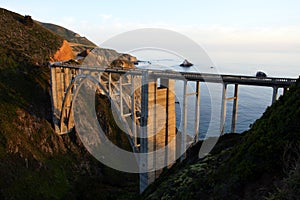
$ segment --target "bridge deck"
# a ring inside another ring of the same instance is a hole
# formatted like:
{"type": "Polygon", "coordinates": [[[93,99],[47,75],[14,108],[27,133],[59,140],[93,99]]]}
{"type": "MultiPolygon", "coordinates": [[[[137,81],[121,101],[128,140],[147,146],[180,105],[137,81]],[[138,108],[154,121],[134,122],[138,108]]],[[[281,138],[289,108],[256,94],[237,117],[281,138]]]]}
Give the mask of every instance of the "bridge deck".
{"type": "Polygon", "coordinates": [[[123,74],[138,75],[142,75],[143,72],[147,71],[150,78],[151,77],[162,78],[166,78],[180,80],[195,81],[217,83],[233,84],[250,85],[258,86],[275,87],[279,88],[282,87],[284,88],[289,86],[297,81],[297,79],[291,78],[266,77],[247,76],[241,75],[212,74],[208,73],[184,72],[179,72],[168,70],[155,70],[137,69],[139,68],[129,70],[98,67],[93,67],[71,66],[53,66],[58,67],[65,68],[86,70],[93,71],[114,73],[123,74]]]}

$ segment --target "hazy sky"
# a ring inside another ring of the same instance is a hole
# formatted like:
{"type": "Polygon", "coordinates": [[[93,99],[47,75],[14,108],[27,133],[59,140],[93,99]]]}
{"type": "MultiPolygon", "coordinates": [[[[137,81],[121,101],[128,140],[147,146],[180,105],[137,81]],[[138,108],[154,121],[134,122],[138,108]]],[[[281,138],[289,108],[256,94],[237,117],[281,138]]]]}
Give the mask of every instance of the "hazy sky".
{"type": "Polygon", "coordinates": [[[274,68],[277,72],[281,66],[287,68],[295,74],[300,74],[300,0],[294,0],[209,0],[180,1],[174,0],[152,0],[86,1],[66,1],[60,0],[42,1],[0,0],[0,6],[24,15],[31,15],[35,20],[61,25],[87,37],[95,43],[99,44],[113,36],[126,31],[138,28],[146,28],[150,27],[170,29],[185,34],[201,45],[218,66],[233,66],[243,65],[252,70],[253,66],[265,66],[269,70],[274,68]]]}

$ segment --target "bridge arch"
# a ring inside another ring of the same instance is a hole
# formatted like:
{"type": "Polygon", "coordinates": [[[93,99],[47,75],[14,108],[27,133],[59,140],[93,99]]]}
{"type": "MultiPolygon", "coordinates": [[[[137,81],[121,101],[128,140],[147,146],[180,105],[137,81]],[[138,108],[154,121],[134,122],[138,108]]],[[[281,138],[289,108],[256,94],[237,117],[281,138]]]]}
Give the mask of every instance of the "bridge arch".
{"type": "MultiPolygon", "coordinates": [[[[125,129],[126,133],[126,134],[131,145],[133,151],[137,154],[138,150],[135,143],[134,142],[132,131],[128,124],[117,108],[116,102],[114,101],[104,85],[98,80],[89,74],[80,74],[75,77],[72,80],[65,92],[65,95],[62,102],[62,109],[60,115],[60,119],[59,126],[61,133],[68,132],[74,127],[74,121],[73,115],[74,103],[73,103],[76,98],[78,94],[79,88],[81,88],[84,82],[89,81],[93,83],[96,87],[96,88],[101,91],[105,93],[104,94],[109,100],[113,109],[118,112],[118,120],[120,120],[125,129]],[[77,85],[78,81],[80,83],[77,85]]],[[[135,114],[133,113],[131,111],[131,114],[135,114]]]]}

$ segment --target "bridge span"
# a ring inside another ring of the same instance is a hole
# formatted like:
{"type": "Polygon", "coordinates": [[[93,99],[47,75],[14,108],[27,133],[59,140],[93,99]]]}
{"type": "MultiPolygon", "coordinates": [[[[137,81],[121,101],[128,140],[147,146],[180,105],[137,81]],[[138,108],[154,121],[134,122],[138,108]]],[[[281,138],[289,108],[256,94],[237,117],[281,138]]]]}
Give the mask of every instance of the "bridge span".
{"type": "Polygon", "coordinates": [[[122,122],[123,128],[126,132],[134,153],[143,153],[152,152],[165,146],[169,145],[163,157],[154,155],[154,159],[150,160],[146,158],[142,164],[148,168],[150,172],[140,173],[140,190],[141,192],[152,182],[158,177],[162,170],[158,167],[158,163],[164,163],[166,167],[171,166],[178,157],[182,161],[185,157],[185,151],[189,145],[198,140],[200,116],[200,83],[202,82],[222,84],[222,103],[220,113],[220,134],[224,134],[224,128],[226,117],[226,101],[233,101],[231,132],[236,132],[236,127],[238,104],[238,85],[244,85],[261,86],[273,88],[272,102],[276,101],[278,94],[278,89],[283,88],[285,92],[298,79],[269,77],[263,78],[251,76],[246,76],[185,72],[180,72],[165,70],[129,69],[113,69],[94,66],[94,67],[51,65],[51,95],[54,127],[57,134],[64,134],[68,133],[74,129],[73,102],[76,92],[82,81],[88,80],[97,87],[99,91],[110,99],[117,114],[118,120],[122,122]],[[183,81],[183,86],[182,121],[182,132],[176,132],[176,122],[174,84],[177,80],[183,81]],[[190,106],[195,106],[194,138],[190,138],[187,134],[187,119],[188,113],[187,108],[190,106]],[[234,85],[234,97],[227,97],[227,86],[231,84],[234,85]],[[195,92],[189,94],[188,87],[189,82],[195,83],[195,92]],[[188,105],[187,96],[195,96],[195,100],[194,105],[188,105]],[[176,143],[170,142],[176,138],[176,143]],[[141,135],[146,137],[139,138],[141,135]]]}

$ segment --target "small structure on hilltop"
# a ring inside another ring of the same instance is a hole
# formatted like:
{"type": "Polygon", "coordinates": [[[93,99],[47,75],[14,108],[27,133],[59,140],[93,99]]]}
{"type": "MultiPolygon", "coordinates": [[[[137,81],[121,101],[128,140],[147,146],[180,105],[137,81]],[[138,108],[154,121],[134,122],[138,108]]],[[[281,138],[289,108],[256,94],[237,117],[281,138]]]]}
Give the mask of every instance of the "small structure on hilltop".
{"type": "Polygon", "coordinates": [[[32,17],[29,15],[25,15],[23,19],[23,24],[26,26],[32,27],[33,23],[32,17]]]}

